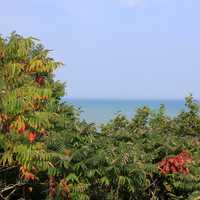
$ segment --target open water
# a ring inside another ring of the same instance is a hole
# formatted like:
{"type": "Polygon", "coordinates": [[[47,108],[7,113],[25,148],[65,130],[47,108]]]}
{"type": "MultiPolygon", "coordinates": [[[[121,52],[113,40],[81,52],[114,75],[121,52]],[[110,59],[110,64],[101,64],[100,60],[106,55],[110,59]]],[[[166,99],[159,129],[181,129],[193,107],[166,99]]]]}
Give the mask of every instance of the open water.
{"type": "Polygon", "coordinates": [[[120,100],[114,99],[116,100],[104,99],[71,99],[65,98],[64,100],[75,106],[76,108],[80,108],[82,112],[81,114],[81,118],[86,120],[89,122],[93,122],[97,124],[100,124],[108,121],[112,119],[116,114],[120,112],[130,118],[132,117],[137,109],[138,108],[143,106],[147,106],[153,110],[157,109],[159,108],[161,104],[165,104],[166,112],[169,116],[173,117],[174,116],[182,110],[184,109],[184,104],[185,104],[184,100],[120,100]]]}

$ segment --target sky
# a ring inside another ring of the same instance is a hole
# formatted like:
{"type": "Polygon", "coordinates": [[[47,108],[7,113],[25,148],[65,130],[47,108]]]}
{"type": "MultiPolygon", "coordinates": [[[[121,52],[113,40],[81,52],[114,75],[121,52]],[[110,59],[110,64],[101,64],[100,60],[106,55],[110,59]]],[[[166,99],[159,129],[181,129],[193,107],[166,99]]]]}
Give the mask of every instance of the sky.
{"type": "Polygon", "coordinates": [[[200,0],[56,0],[7,0],[1,2],[0,23],[0,33],[5,37],[15,30],[16,32],[25,36],[33,36],[41,40],[45,47],[53,50],[52,56],[57,60],[64,62],[65,66],[54,73],[56,79],[66,83],[66,95],[71,98],[90,98],[135,99],[182,99],[191,92],[195,98],[200,99],[200,28],[199,24],[200,14],[199,10],[200,6],[200,0]]]}

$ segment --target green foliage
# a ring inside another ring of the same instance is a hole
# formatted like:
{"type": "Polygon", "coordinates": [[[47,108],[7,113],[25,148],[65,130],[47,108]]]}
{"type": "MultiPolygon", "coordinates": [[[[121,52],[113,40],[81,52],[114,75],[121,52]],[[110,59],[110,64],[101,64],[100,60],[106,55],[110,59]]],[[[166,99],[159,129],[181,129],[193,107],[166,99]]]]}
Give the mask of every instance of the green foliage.
{"type": "Polygon", "coordinates": [[[117,115],[113,120],[101,126],[100,130],[97,130],[95,124],[90,124],[79,119],[79,112],[72,106],[62,102],[61,98],[64,94],[64,85],[58,81],[53,80],[53,71],[62,64],[50,58],[47,50],[35,38],[25,38],[13,32],[7,39],[0,37],[0,155],[0,199],[47,199],[100,200],[104,199],[117,200],[138,200],[145,199],[149,200],[180,199],[196,200],[200,198],[200,125],[199,106],[192,96],[186,97],[186,108],[173,118],[167,117],[163,104],[157,111],[151,111],[148,107],[139,108],[131,120],[121,114],[117,115]],[[184,163],[188,173],[173,172],[162,173],[159,167],[160,162],[174,157],[184,151],[192,157],[192,163],[184,163]]]}

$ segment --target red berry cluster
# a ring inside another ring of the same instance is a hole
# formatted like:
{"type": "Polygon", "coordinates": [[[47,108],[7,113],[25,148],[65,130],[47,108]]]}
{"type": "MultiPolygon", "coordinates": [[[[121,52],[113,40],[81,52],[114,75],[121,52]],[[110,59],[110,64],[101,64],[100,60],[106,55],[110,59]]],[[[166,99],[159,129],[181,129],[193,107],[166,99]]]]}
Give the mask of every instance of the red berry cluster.
{"type": "Polygon", "coordinates": [[[44,85],[45,81],[45,78],[42,76],[36,76],[35,80],[40,86],[44,85]]]}
{"type": "Polygon", "coordinates": [[[192,158],[190,154],[186,151],[182,151],[182,152],[175,156],[171,157],[169,157],[159,162],[158,165],[159,169],[162,174],[177,173],[184,173],[182,174],[187,175],[189,174],[189,170],[185,165],[186,163],[191,164],[192,162],[192,158]]]}

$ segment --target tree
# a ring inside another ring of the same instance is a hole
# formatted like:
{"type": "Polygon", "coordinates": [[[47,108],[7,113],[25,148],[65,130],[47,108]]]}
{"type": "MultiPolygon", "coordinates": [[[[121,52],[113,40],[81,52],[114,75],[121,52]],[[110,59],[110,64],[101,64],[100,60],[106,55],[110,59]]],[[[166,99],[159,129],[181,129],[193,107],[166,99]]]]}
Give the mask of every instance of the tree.
{"type": "MultiPolygon", "coordinates": [[[[38,189],[44,188],[49,188],[49,196],[55,196],[53,185],[54,176],[59,175],[61,178],[64,172],[63,168],[67,168],[70,158],[70,149],[63,145],[55,144],[59,139],[63,139],[62,133],[66,129],[65,134],[69,133],[76,132],[77,120],[78,115],[76,111],[73,107],[59,101],[64,94],[64,85],[53,79],[53,71],[63,64],[54,60],[48,56],[49,51],[42,46],[39,41],[31,37],[25,38],[13,32],[7,39],[0,37],[0,94],[0,131],[1,167],[0,172],[2,177],[7,177],[1,182],[1,195],[4,199],[7,195],[7,199],[20,197],[19,193],[24,194],[24,198],[28,198],[33,188],[32,198],[36,194],[38,189]],[[2,185],[6,185],[5,189],[2,185]]],[[[46,196],[40,191],[40,195],[46,196]]]]}

